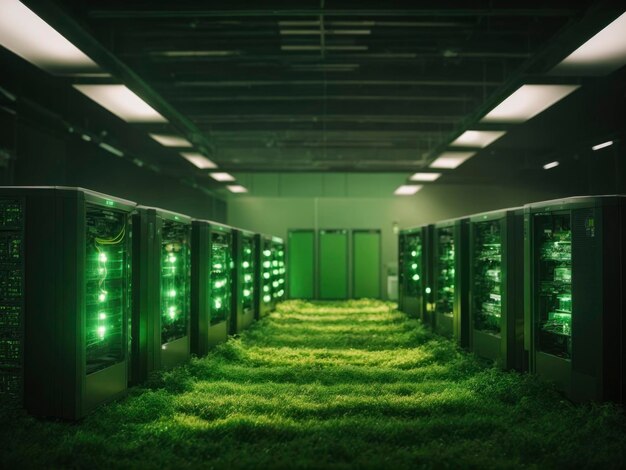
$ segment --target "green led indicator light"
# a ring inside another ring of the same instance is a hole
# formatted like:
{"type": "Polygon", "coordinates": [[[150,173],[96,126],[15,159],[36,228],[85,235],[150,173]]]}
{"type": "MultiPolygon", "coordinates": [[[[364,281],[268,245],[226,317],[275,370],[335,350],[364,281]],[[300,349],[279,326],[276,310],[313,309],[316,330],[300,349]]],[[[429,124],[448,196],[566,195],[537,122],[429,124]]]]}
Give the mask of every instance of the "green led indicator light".
{"type": "Polygon", "coordinates": [[[425,290],[426,293],[429,294],[432,292],[431,288],[429,287],[428,286],[425,290]]]}
{"type": "Polygon", "coordinates": [[[112,200],[106,199],[105,202],[106,205],[109,206],[114,206],[115,204],[112,200]]]}

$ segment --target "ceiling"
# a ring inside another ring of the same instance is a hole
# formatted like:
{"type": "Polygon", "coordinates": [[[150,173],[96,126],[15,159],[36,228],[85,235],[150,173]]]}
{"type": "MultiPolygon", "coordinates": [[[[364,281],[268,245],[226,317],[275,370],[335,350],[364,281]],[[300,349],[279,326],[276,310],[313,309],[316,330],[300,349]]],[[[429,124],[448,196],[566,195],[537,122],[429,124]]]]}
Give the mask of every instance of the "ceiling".
{"type": "MultiPolygon", "coordinates": [[[[100,64],[166,116],[170,123],[135,126],[138,131],[170,133],[184,136],[224,171],[245,174],[263,172],[357,172],[410,173],[426,167],[456,136],[477,123],[480,117],[522,83],[550,79],[545,75],[556,63],[618,15],[620,2],[522,1],[501,2],[482,0],[472,2],[448,1],[395,2],[366,0],[270,1],[189,2],[59,0],[52,2],[24,2],[100,64]]],[[[470,177],[476,183],[494,176],[489,157],[499,153],[517,154],[515,169],[527,166],[519,157],[541,147],[542,157],[556,151],[549,135],[543,144],[529,145],[521,130],[498,141],[491,150],[465,164],[462,171],[440,181],[456,182],[470,177]]],[[[181,149],[158,149],[159,163],[178,177],[187,174],[199,181],[208,180],[207,173],[181,161],[168,166],[165,162],[181,149]]],[[[97,83],[111,79],[83,78],[80,82],[97,83]]],[[[511,168],[500,158],[500,172],[511,168]]],[[[146,137],[148,149],[159,146],[146,137]]],[[[581,78],[573,77],[568,80],[582,84],[581,78]]],[[[623,98],[623,87],[615,92],[623,98]]]]}

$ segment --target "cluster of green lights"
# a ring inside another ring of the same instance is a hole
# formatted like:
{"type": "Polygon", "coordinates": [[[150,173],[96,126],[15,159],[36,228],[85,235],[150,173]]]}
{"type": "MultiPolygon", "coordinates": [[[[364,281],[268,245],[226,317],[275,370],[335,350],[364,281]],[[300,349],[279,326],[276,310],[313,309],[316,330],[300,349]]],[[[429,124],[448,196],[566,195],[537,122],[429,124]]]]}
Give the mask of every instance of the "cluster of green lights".
{"type": "MultiPolygon", "coordinates": [[[[242,289],[244,308],[252,307],[251,303],[254,291],[254,265],[252,249],[248,246],[244,246],[243,252],[242,269],[243,267],[242,289]]],[[[252,240],[246,239],[246,243],[252,243],[252,240]]]]}
{"type": "Polygon", "coordinates": [[[226,320],[230,314],[230,294],[231,284],[230,277],[232,272],[233,264],[231,256],[231,239],[223,234],[214,233],[211,251],[211,283],[210,318],[213,323],[226,320]]]}
{"type": "MultiPolygon", "coordinates": [[[[166,301],[165,310],[167,317],[172,321],[176,320],[179,312],[177,306],[169,302],[174,302],[178,294],[176,288],[171,287],[165,292],[166,301]]],[[[168,278],[174,278],[176,275],[178,257],[171,251],[166,251],[165,255],[163,268],[168,278]]]]}
{"type": "Polygon", "coordinates": [[[404,241],[403,250],[404,254],[403,259],[403,274],[406,280],[406,294],[410,297],[417,297],[421,295],[421,283],[422,275],[421,271],[422,257],[422,250],[421,237],[419,233],[412,233],[404,236],[403,243],[404,241]]]}
{"type": "MultiPolygon", "coordinates": [[[[271,271],[272,263],[271,256],[272,258],[272,251],[269,249],[264,249],[262,255],[263,253],[263,260],[262,264],[263,270],[262,274],[263,280],[268,281],[271,279],[272,275],[271,271]]],[[[270,303],[272,299],[271,288],[269,284],[265,283],[263,285],[263,303],[270,303]]]]}
{"type": "MultiPolygon", "coordinates": [[[[108,292],[104,289],[104,284],[106,280],[108,270],[107,265],[108,258],[105,252],[98,252],[98,273],[100,277],[99,282],[99,287],[98,300],[99,304],[106,304],[108,292]]],[[[106,305],[100,305],[99,314],[98,312],[96,331],[97,338],[101,341],[105,339],[107,330],[106,320],[107,320],[106,305]]]]}
{"type": "Polygon", "coordinates": [[[272,269],[272,297],[277,300],[281,299],[284,295],[285,271],[284,254],[284,250],[279,246],[275,246],[273,252],[273,257],[271,265],[272,269]]]}

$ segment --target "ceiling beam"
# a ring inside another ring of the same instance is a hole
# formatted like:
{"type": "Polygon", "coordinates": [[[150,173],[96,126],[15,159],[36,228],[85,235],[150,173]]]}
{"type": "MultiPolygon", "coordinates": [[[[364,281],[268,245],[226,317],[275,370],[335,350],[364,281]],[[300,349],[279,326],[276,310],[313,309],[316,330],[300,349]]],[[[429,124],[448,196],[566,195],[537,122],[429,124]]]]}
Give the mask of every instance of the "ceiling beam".
{"type": "Polygon", "coordinates": [[[347,17],[401,17],[405,18],[412,17],[567,17],[576,14],[579,10],[571,8],[512,8],[508,9],[486,8],[464,9],[368,9],[327,9],[317,8],[315,9],[248,9],[218,10],[202,9],[174,10],[158,9],[147,10],[128,10],[102,9],[89,11],[89,17],[96,19],[127,19],[182,18],[259,17],[318,17],[322,15],[326,17],[340,16],[347,17]]]}
{"type": "Polygon", "coordinates": [[[195,81],[191,81],[187,80],[161,83],[160,86],[167,86],[172,85],[176,87],[205,87],[209,88],[216,87],[255,87],[278,86],[386,86],[390,87],[407,86],[427,86],[478,87],[489,86],[496,87],[501,85],[501,82],[497,81],[465,80],[453,80],[442,78],[439,80],[229,80],[209,81],[205,80],[195,81]]]}

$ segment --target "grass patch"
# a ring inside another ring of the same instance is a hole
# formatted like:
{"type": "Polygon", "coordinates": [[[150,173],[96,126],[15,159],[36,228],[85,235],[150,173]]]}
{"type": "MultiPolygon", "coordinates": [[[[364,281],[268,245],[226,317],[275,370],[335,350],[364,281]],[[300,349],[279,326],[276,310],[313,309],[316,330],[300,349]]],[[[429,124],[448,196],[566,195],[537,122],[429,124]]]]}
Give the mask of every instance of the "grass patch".
{"type": "Polygon", "coordinates": [[[239,337],[215,349],[208,357],[192,360],[188,365],[156,375],[145,386],[133,388],[125,399],[101,408],[78,424],[36,420],[18,411],[0,410],[1,467],[178,468],[431,468],[452,467],[475,468],[523,467],[538,468],[623,468],[626,446],[626,423],[621,408],[610,404],[574,405],[536,377],[500,371],[457,349],[452,343],[430,333],[418,322],[394,310],[393,304],[376,301],[354,301],[317,304],[290,300],[239,337]]]}

